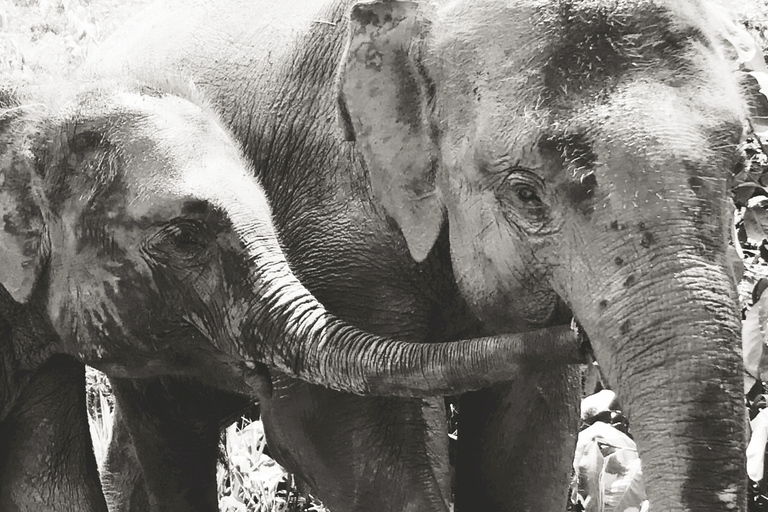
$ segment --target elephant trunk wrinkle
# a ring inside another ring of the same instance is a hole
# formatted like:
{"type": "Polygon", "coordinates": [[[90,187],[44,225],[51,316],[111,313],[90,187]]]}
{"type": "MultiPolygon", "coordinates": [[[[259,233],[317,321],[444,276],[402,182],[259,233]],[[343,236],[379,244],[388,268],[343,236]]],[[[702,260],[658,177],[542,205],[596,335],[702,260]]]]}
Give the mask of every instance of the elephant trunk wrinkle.
{"type": "Polygon", "coordinates": [[[680,251],[678,243],[663,257],[640,256],[632,259],[625,250],[622,255],[627,263],[616,269],[613,254],[606,257],[604,266],[615,270],[592,284],[596,290],[615,290],[606,297],[599,295],[586,306],[593,313],[586,313],[582,304],[573,309],[591,336],[598,361],[626,410],[639,448],[651,503],[683,503],[685,511],[731,510],[723,500],[734,498],[742,503],[746,496],[744,468],[744,418],[739,369],[742,364],[737,350],[740,330],[733,287],[723,265],[705,259],[693,251],[680,251]],[[724,485],[723,489],[702,488],[713,461],[717,461],[724,485]],[[628,287],[626,279],[616,278],[629,272],[636,278],[628,287]],[[649,272],[639,273],[636,268],[648,268],[649,272]]]}
{"type": "Polygon", "coordinates": [[[246,349],[255,360],[271,363],[286,374],[335,389],[359,394],[417,396],[435,396],[458,393],[487,386],[510,378],[525,364],[539,361],[557,364],[577,363],[585,360],[574,334],[567,326],[510,335],[441,343],[410,343],[392,340],[361,331],[329,313],[295,278],[286,264],[269,253],[261,266],[254,260],[254,297],[243,332],[246,349]]]}

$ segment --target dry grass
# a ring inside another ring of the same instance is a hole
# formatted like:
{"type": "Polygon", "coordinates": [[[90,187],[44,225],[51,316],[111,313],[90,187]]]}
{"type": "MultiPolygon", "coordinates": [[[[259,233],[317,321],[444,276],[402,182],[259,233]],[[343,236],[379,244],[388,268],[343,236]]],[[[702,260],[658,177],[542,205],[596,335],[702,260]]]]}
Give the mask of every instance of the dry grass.
{"type": "Polygon", "coordinates": [[[17,78],[31,77],[36,73],[61,75],[81,64],[90,50],[123,22],[132,14],[148,4],[152,0],[4,0],[0,5],[0,74],[17,78]]]}

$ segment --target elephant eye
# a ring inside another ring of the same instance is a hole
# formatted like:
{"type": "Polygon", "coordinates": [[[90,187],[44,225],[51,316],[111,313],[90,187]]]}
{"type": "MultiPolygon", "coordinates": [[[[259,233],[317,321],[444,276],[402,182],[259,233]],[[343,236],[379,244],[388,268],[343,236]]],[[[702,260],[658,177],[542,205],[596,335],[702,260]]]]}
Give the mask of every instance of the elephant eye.
{"type": "Polygon", "coordinates": [[[541,202],[541,201],[535,188],[531,186],[523,184],[518,184],[513,189],[517,197],[524,203],[530,203],[541,202]]]}
{"type": "Polygon", "coordinates": [[[183,219],[178,219],[167,226],[167,238],[178,250],[187,252],[196,250],[207,245],[207,239],[205,229],[200,222],[183,219]]]}
{"type": "Polygon", "coordinates": [[[525,230],[537,231],[542,229],[549,219],[549,208],[546,202],[546,185],[543,179],[533,170],[519,167],[514,167],[506,172],[497,183],[495,193],[507,221],[525,230]]]}
{"type": "Polygon", "coordinates": [[[541,192],[543,185],[541,178],[532,171],[521,168],[513,168],[508,173],[504,181],[503,189],[505,190],[504,195],[519,205],[527,207],[535,207],[543,204],[541,196],[541,192]]]}
{"type": "Polygon", "coordinates": [[[178,264],[206,259],[209,252],[211,237],[206,228],[201,222],[187,219],[174,219],[152,236],[145,245],[144,252],[155,261],[170,263],[174,261],[178,264]]]}

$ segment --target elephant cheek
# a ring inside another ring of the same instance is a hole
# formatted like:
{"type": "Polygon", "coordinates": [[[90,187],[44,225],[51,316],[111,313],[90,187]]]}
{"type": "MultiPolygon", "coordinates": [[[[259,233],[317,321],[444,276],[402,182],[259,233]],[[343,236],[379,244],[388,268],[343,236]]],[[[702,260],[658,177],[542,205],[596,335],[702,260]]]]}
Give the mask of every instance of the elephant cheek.
{"type": "Polygon", "coordinates": [[[122,333],[123,325],[117,313],[118,309],[115,304],[103,290],[80,284],[72,284],[64,290],[57,289],[49,296],[48,311],[55,329],[70,351],[88,359],[102,357],[108,348],[103,342],[109,339],[119,339],[118,335],[122,333]]]}
{"type": "Polygon", "coordinates": [[[481,200],[459,197],[457,209],[448,209],[451,255],[454,272],[460,291],[475,315],[483,324],[489,333],[518,332],[526,329],[531,325],[542,325],[551,321],[559,303],[557,295],[549,286],[547,271],[534,256],[533,250],[508,223],[499,212],[498,206],[494,199],[481,200]]]}
{"type": "Polygon", "coordinates": [[[157,314],[159,305],[152,293],[148,282],[151,278],[139,272],[129,272],[115,263],[112,271],[105,269],[94,259],[81,254],[81,265],[67,265],[61,261],[52,272],[47,303],[47,309],[53,325],[69,351],[93,363],[117,357],[122,352],[138,349],[149,340],[150,329],[153,324],[152,315],[157,314]]]}
{"type": "Polygon", "coordinates": [[[30,251],[28,245],[4,231],[0,233],[0,269],[4,269],[0,273],[0,282],[17,302],[25,302],[31,293],[36,277],[36,248],[30,251]]]}

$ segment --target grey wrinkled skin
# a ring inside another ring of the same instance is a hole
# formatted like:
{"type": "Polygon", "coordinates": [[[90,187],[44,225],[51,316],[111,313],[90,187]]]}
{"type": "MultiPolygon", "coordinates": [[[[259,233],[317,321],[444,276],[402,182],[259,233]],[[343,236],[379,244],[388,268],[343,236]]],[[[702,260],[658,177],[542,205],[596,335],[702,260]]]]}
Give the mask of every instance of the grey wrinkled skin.
{"type": "Polygon", "coordinates": [[[0,395],[0,509],[9,512],[107,512],[107,505],[102,493],[88,423],[85,392],[85,372],[83,364],[65,355],[42,356],[42,361],[33,361],[36,347],[42,352],[57,338],[43,314],[31,308],[16,306],[3,289],[0,293],[0,365],[3,391],[0,395]]]}
{"type": "MultiPolygon", "coordinates": [[[[2,236],[8,265],[0,269],[8,321],[26,335],[8,347],[26,368],[35,369],[49,354],[66,353],[103,370],[116,380],[118,402],[144,476],[146,501],[153,510],[206,510],[217,507],[213,473],[219,429],[253,398],[268,399],[273,388],[265,363],[291,377],[361,395],[429,396],[466,391],[505,380],[533,361],[566,364],[583,360],[574,334],[564,327],[447,343],[409,343],[364,332],[329,313],[297,280],[284,257],[271,222],[269,203],[237,144],[197,92],[169,81],[149,83],[124,80],[75,81],[70,89],[58,81],[51,90],[29,86],[1,98],[13,106],[3,112],[7,119],[2,128],[3,194],[7,211],[2,236]],[[16,313],[34,310],[46,332],[39,334],[16,313]]],[[[127,478],[107,478],[109,498],[133,508],[140,484],[130,471],[127,478]],[[136,489],[117,489],[124,482],[136,489]]],[[[9,491],[34,499],[34,486],[13,483],[9,491]]],[[[52,422],[70,406],[65,399],[52,413],[52,422]]],[[[28,441],[24,430],[12,433],[20,443],[28,441]]],[[[31,403],[43,389],[23,398],[31,403]]],[[[2,377],[16,378],[12,367],[2,377]]],[[[69,423],[61,420],[62,437],[69,423]]],[[[11,410],[11,420],[24,413],[11,410]]]]}
{"type": "MultiPolygon", "coordinates": [[[[723,37],[733,28],[706,2],[493,2],[480,0],[430,3],[374,2],[353,8],[350,2],[312,2],[235,2],[153,7],[113,38],[91,64],[100,73],[169,71],[195,83],[210,99],[243,146],[269,198],[281,242],[295,274],[332,312],[366,330],[411,341],[442,341],[557,324],[572,310],[590,337],[598,360],[627,410],[639,445],[653,511],[746,510],[736,289],[726,270],[727,176],[735,160],[745,107],[723,37]]],[[[434,399],[358,397],[275,375],[273,395],[261,404],[271,450],[286,467],[299,474],[332,510],[445,510],[449,500],[442,404],[434,399]]],[[[530,366],[512,382],[463,398],[455,509],[562,511],[575,436],[577,389],[575,370],[549,370],[530,366]]]]}
{"type": "Polygon", "coordinates": [[[101,489],[97,467],[92,448],[86,409],[84,367],[81,363],[66,356],[55,356],[38,369],[25,384],[7,417],[0,424],[0,506],[4,511],[47,512],[63,512],[73,510],[88,512],[106,512],[107,505],[101,489]]]}
{"type": "MultiPolygon", "coordinates": [[[[173,80],[138,81],[123,76],[120,80],[105,79],[4,90],[5,122],[0,128],[5,223],[1,233],[7,266],[0,268],[5,316],[11,328],[26,333],[23,340],[13,336],[9,351],[28,369],[36,369],[50,354],[63,353],[104,370],[114,381],[123,423],[133,441],[146,488],[117,456],[107,460],[119,475],[105,480],[110,501],[129,508],[145,502],[153,510],[208,510],[216,508],[215,465],[219,428],[255,399],[269,399],[273,388],[266,364],[291,377],[360,395],[429,396],[462,392],[506,380],[533,361],[557,365],[582,361],[583,356],[568,326],[447,343],[410,343],[365,332],[329,313],[294,276],[279,246],[267,198],[236,142],[198,92],[173,80]],[[33,332],[19,313],[28,310],[40,315],[42,334],[33,332]]],[[[35,501],[33,485],[14,484],[9,490],[35,501]]],[[[51,413],[53,422],[72,404],[67,398],[51,413]]],[[[23,430],[13,433],[19,443],[30,441],[23,430]]],[[[16,368],[7,368],[2,378],[16,379],[16,368]]],[[[36,387],[22,402],[34,402],[39,392],[36,387]]],[[[9,422],[24,413],[11,409],[9,422]]]]}

